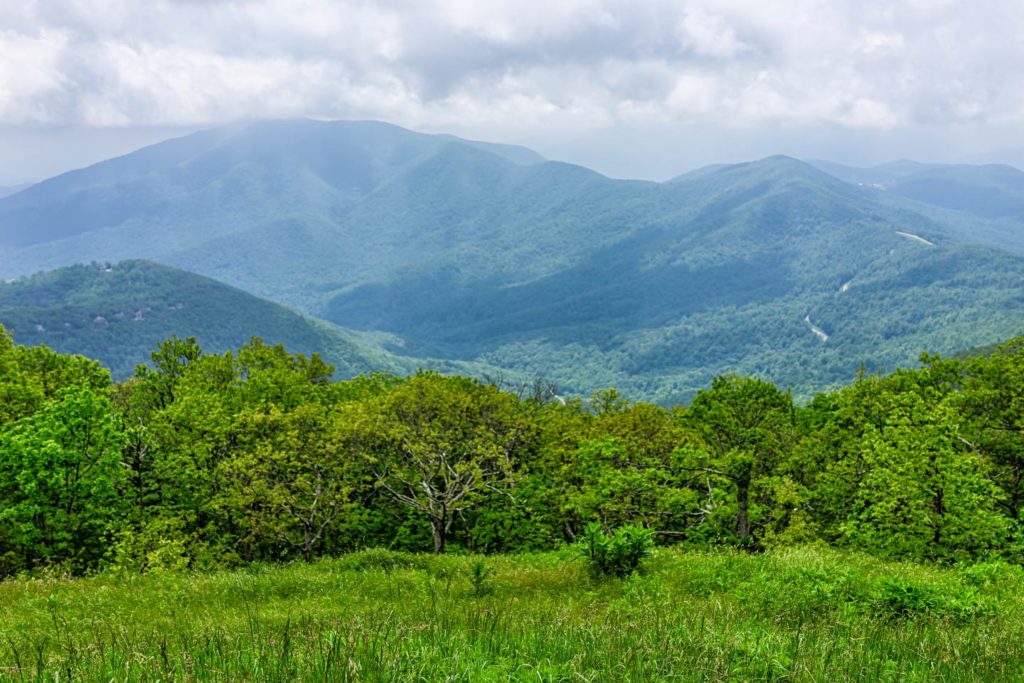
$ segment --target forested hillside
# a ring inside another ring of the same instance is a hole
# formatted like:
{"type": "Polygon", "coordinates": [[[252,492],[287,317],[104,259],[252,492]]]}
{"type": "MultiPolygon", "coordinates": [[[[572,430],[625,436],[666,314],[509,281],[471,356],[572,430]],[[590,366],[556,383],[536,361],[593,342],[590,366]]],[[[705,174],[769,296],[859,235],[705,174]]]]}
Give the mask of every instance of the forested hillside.
{"type": "Polygon", "coordinates": [[[824,388],[848,382],[859,367],[882,371],[914,365],[921,347],[948,354],[1018,335],[1024,311],[1024,232],[1014,217],[1020,182],[1012,168],[898,166],[855,173],[835,166],[819,168],[785,157],[703,169],[666,183],[614,180],[574,165],[544,161],[526,150],[419,134],[375,122],[270,121],[198,133],[49,180],[0,200],[0,272],[10,275],[81,261],[145,257],[200,273],[351,329],[385,334],[388,351],[441,363],[481,364],[550,378],[571,394],[615,384],[629,396],[668,404],[689,399],[719,373],[735,371],[765,376],[804,400],[824,388]],[[879,190],[871,174],[884,173],[889,189],[879,190]]]}
{"type": "Polygon", "coordinates": [[[161,341],[175,334],[194,337],[210,352],[217,353],[238,347],[253,335],[307,354],[318,352],[335,365],[339,376],[347,377],[374,369],[393,370],[407,369],[400,361],[340,328],[201,276],[144,261],[126,261],[114,264],[77,265],[0,284],[0,324],[6,326],[17,342],[28,345],[45,345],[61,353],[81,354],[100,361],[120,380],[131,375],[138,364],[146,362],[152,349],[161,341]]]}
{"type": "Polygon", "coordinates": [[[722,374],[700,390],[688,406],[661,407],[628,401],[610,388],[585,401],[560,401],[548,384],[511,387],[425,372],[404,379],[380,374],[335,382],[326,363],[254,340],[232,353],[206,355],[194,340],[169,339],[158,346],[148,366],[116,385],[95,361],[15,344],[0,334],[0,569],[4,574],[55,567],[82,573],[105,567],[138,570],[234,566],[259,560],[306,559],[375,545],[407,550],[499,552],[552,549],[606,529],[640,525],[664,544],[762,549],[817,542],[888,558],[952,562],[997,557],[1020,561],[1023,443],[1024,339],[1009,341],[990,355],[961,360],[926,357],[922,369],[860,377],[846,388],[818,395],[804,408],[771,382],[747,376],[722,374]]]}

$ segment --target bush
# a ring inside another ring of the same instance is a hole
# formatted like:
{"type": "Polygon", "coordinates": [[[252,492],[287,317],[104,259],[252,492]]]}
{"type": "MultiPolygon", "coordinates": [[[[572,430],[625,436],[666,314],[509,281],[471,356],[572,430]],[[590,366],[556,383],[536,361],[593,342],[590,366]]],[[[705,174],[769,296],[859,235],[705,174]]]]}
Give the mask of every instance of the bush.
{"type": "Polygon", "coordinates": [[[878,594],[875,603],[876,611],[879,615],[894,618],[911,618],[927,614],[934,611],[939,605],[938,595],[930,587],[919,584],[900,577],[884,578],[880,583],[878,594]]]}
{"type": "Polygon", "coordinates": [[[881,579],[873,606],[873,612],[880,617],[899,620],[910,620],[927,616],[961,623],[984,616],[992,611],[992,605],[972,586],[965,586],[953,584],[943,585],[927,585],[902,577],[888,577],[881,579]]]}
{"type": "Polygon", "coordinates": [[[470,568],[468,576],[472,589],[472,593],[473,597],[484,597],[494,592],[494,587],[492,579],[495,570],[482,559],[477,559],[470,568]]]}
{"type": "Polygon", "coordinates": [[[398,569],[424,569],[426,562],[423,558],[412,553],[402,552],[381,548],[368,548],[341,556],[338,561],[339,568],[346,570],[362,571],[369,570],[381,570],[387,572],[398,569]]]}
{"type": "Polygon", "coordinates": [[[642,559],[649,556],[653,543],[653,532],[638,525],[632,525],[619,528],[611,534],[605,533],[600,524],[595,522],[586,527],[579,546],[580,552],[588,561],[591,573],[596,579],[611,576],[622,578],[629,576],[639,569],[642,559]]]}

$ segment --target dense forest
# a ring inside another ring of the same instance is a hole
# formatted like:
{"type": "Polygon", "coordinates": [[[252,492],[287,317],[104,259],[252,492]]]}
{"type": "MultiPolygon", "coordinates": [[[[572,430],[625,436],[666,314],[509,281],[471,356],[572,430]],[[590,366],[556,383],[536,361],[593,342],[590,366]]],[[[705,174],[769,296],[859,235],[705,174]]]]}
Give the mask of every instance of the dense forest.
{"type": "Polygon", "coordinates": [[[684,408],[629,402],[611,388],[586,400],[565,400],[545,380],[519,385],[494,377],[481,380],[423,372],[403,378],[379,373],[332,382],[332,367],[315,355],[308,357],[254,339],[233,353],[205,354],[193,339],[164,340],[129,380],[115,384],[96,360],[15,344],[5,332],[0,337],[0,573],[7,575],[49,568],[81,574],[108,567],[129,570],[227,567],[258,561],[308,559],[368,547],[423,551],[513,552],[548,549],[576,541],[594,521],[609,530],[639,524],[653,532],[659,543],[763,549],[796,544],[828,544],[890,558],[948,562],[992,557],[1019,558],[1024,487],[1024,339],[1014,339],[986,355],[959,359],[925,355],[919,369],[859,376],[848,386],[798,406],[787,391],[754,376],[720,375],[684,408]]]}

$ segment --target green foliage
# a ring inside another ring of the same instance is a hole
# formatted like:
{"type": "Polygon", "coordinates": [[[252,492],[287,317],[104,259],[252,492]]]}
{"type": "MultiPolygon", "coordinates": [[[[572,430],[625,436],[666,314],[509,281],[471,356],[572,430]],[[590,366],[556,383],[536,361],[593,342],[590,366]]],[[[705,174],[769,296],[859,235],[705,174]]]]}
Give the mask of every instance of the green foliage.
{"type": "Polygon", "coordinates": [[[977,617],[986,615],[992,611],[992,606],[976,589],[970,586],[942,587],[921,583],[899,576],[893,576],[881,580],[878,585],[874,606],[875,613],[882,618],[901,620],[910,620],[927,616],[961,622],[968,622],[977,617]]]}
{"type": "Polygon", "coordinates": [[[50,565],[80,571],[95,567],[116,530],[123,507],[120,492],[125,482],[119,456],[120,437],[108,401],[86,386],[72,386],[61,390],[53,401],[34,414],[8,424],[0,432],[0,556],[7,571],[50,565]]]}
{"type": "Polygon", "coordinates": [[[422,568],[426,566],[425,557],[414,554],[394,551],[382,548],[370,548],[343,555],[338,561],[338,567],[343,570],[357,571],[378,570],[389,572],[399,569],[422,568]]]}
{"type": "MultiPolygon", "coordinates": [[[[1017,383],[1024,346],[1016,339],[988,356],[955,361],[925,355],[922,368],[880,376],[863,375],[848,388],[820,395],[803,409],[769,381],[731,374],[720,376],[686,408],[627,402],[614,391],[602,391],[592,403],[526,398],[471,379],[422,372],[406,379],[380,374],[333,382],[332,367],[315,355],[309,357],[254,339],[234,352],[206,354],[195,339],[166,339],[132,378],[116,386],[92,360],[14,345],[0,334],[0,393],[7,398],[0,422],[0,572],[88,572],[104,567],[123,573],[207,569],[273,561],[306,560],[374,547],[395,551],[532,552],[581,542],[601,572],[623,574],[652,540],[705,548],[736,546],[752,551],[808,544],[844,546],[882,557],[956,563],[1019,561],[1021,547],[1019,453],[1024,452],[1017,383]],[[624,529],[608,536],[600,528],[624,529]]],[[[823,579],[814,591],[844,590],[823,579]]]]}
{"type": "Polygon", "coordinates": [[[932,359],[927,367],[917,372],[900,372],[885,378],[867,376],[838,394],[830,417],[809,441],[825,447],[826,461],[817,463],[812,497],[825,538],[897,557],[923,557],[951,560],[982,557],[1005,545],[1011,525],[996,509],[1005,495],[986,473],[987,461],[964,437],[965,415],[956,406],[961,382],[959,364],[932,359]]]}
{"type": "Polygon", "coordinates": [[[686,470],[705,479],[713,503],[713,480],[735,488],[736,524],[732,532],[740,544],[752,547],[760,543],[755,529],[767,525],[770,518],[760,513],[772,505],[770,494],[774,492],[773,479],[784,472],[783,460],[795,443],[795,411],[791,397],[769,382],[756,378],[726,375],[715,378],[709,389],[699,392],[683,418],[704,441],[707,449],[687,451],[684,466],[686,470]]]}
{"type": "Polygon", "coordinates": [[[964,364],[964,389],[951,399],[956,407],[966,418],[963,437],[984,457],[990,477],[1004,493],[995,500],[1014,524],[1014,532],[1019,538],[1022,507],[1024,503],[1024,339],[1018,338],[1000,346],[988,355],[975,357],[964,364]]]}
{"type": "Polygon", "coordinates": [[[472,590],[473,597],[484,597],[493,593],[495,589],[492,580],[494,569],[482,559],[478,559],[471,564],[468,577],[472,590]]]}
{"type": "Polygon", "coordinates": [[[510,488],[517,475],[517,463],[533,445],[535,430],[515,398],[496,389],[467,379],[445,377],[432,373],[418,373],[379,399],[357,407],[345,415],[343,441],[350,454],[364,461],[378,488],[400,504],[411,508],[426,517],[432,528],[435,554],[443,552],[452,526],[459,515],[475,506],[483,492],[500,493],[510,488]]]}
{"type": "Polygon", "coordinates": [[[638,525],[631,525],[618,528],[611,533],[606,533],[599,522],[594,522],[586,526],[581,538],[578,551],[587,560],[590,571],[595,578],[609,577],[626,578],[640,569],[642,560],[650,555],[653,544],[653,532],[638,525]]]}

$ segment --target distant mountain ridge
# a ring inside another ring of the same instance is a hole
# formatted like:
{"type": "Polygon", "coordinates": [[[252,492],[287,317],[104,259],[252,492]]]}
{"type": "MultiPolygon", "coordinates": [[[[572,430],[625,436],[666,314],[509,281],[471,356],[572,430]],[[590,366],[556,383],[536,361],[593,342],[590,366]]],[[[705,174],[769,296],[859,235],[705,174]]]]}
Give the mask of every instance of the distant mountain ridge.
{"type": "MultiPolygon", "coordinates": [[[[550,377],[570,392],[615,385],[640,399],[683,400],[715,374],[731,370],[761,374],[806,394],[850,378],[860,365],[881,369],[915,362],[920,351],[952,352],[1019,334],[1024,305],[1024,258],[1018,255],[1013,216],[990,217],[854,182],[839,169],[782,157],[702,169],[663,183],[611,179],[579,166],[543,160],[523,150],[422,134],[371,122],[272,121],[198,133],[39,184],[0,201],[0,274],[10,275],[82,261],[145,257],[203,274],[352,329],[387,333],[387,349],[394,354],[451,363],[473,363],[550,377]]],[[[875,171],[906,179],[925,171],[909,167],[875,171]]]]}
{"type": "Polygon", "coordinates": [[[953,164],[928,164],[907,160],[901,160],[868,168],[860,168],[822,161],[808,162],[820,169],[845,181],[873,191],[883,199],[932,216],[957,230],[962,240],[973,241],[1024,253],[1024,172],[1014,167],[1000,164],[973,165],[953,164]]]}

